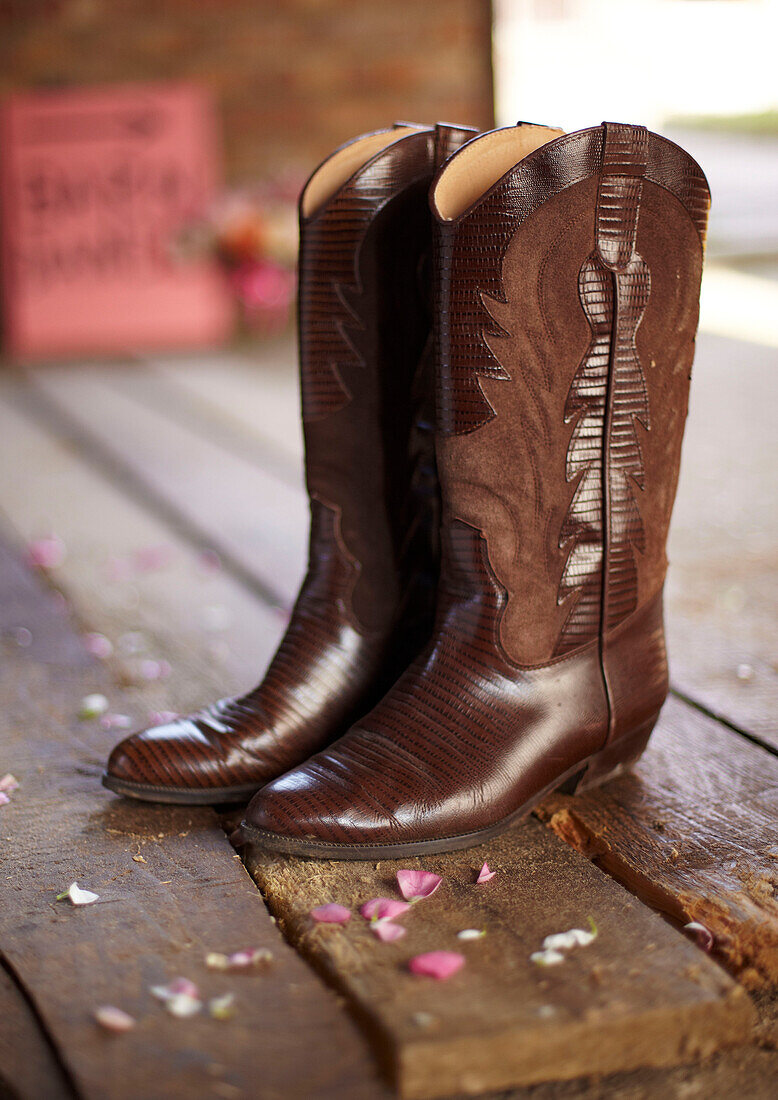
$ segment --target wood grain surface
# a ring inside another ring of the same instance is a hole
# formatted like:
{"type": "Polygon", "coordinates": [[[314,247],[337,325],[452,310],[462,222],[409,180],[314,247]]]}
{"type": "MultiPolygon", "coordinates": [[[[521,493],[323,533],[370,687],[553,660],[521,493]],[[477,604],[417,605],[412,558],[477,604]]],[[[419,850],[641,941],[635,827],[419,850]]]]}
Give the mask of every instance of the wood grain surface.
{"type": "Polygon", "coordinates": [[[606,1073],[643,1066],[664,1066],[712,1053],[717,1047],[742,1041],[754,1019],[745,993],[716,966],[657,916],[532,819],[478,849],[410,862],[344,863],[283,859],[250,848],[245,860],[286,935],[349,1000],[375,1036],[402,1097],[435,1097],[457,1092],[477,1093],[512,1085],[606,1073]],[[379,943],[358,911],[361,904],[375,896],[399,897],[394,875],[401,866],[421,867],[444,876],[442,887],[400,919],[408,934],[393,944],[379,943]],[[542,968],[529,959],[547,935],[574,927],[587,929],[591,917],[600,933],[594,943],[571,953],[561,965],[542,968]],[[435,950],[462,951],[466,966],[444,984],[410,974],[406,965],[414,955],[435,950]],[[311,908],[331,901],[346,905],[355,914],[346,926],[316,926],[309,917],[311,908]],[[484,859],[497,874],[490,882],[476,886],[475,878],[484,859]],[[456,935],[465,928],[485,931],[483,939],[463,943],[456,935]]]}
{"type": "Polygon", "coordinates": [[[594,860],[642,900],[682,924],[699,921],[715,936],[715,954],[748,988],[778,987],[778,758],[678,700],[669,699],[644,756],[631,772],[579,797],[552,795],[539,812],[557,835],[594,860]]]}

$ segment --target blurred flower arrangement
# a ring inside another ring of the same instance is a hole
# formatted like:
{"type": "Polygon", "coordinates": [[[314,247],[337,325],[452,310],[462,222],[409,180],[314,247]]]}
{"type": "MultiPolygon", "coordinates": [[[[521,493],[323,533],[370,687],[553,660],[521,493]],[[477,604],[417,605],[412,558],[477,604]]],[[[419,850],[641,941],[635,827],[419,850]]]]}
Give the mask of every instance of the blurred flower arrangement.
{"type": "Polygon", "coordinates": [[[180,261],[209,255],[217,258],[225,273],[230,287],[238,304],[242,329],[250,334],[270,335],[283,331],[290,322],[296,291],[296,266],[298,237],[296,200],[300,181],[285,178],[247,189],[231,191],[222,196],[200,220],[186,224],[174,242],[174,254],[180,261]]]}

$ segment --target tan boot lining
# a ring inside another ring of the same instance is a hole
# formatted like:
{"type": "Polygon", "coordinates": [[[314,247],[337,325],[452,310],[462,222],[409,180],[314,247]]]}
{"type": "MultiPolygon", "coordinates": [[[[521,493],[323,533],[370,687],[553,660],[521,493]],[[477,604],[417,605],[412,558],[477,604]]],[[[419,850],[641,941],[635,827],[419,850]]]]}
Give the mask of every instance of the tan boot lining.
{"type": "Polygon", "coordinates": [[[370,135],[350,143],[327,159],[309,180],[301,200],[301,210],[304,217],[308,217],[315,212],[361,167],[384,148],[401,138],[418,131],[415,126],[395,128],[370,135]]]}
{"type": "Polygon", "coordinates": [[[561,129],[535,125],[523,125],[494,131],[472,141],[454,156],[438,180],[433,195],[433,204],[442,220],[452,220],[464,212],[495,183],[528,154],[564,133],[561,129]]]}

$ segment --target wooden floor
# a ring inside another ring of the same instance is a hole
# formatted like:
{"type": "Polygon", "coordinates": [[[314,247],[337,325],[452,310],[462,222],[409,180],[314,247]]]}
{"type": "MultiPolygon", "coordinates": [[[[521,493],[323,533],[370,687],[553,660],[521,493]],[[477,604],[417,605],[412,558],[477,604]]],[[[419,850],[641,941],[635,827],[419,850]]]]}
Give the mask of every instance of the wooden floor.
{"type": "Polygon", "coordinates": [[[233,819],[214,810],[131,805],[103,790],[98,780],[106,755],[123,731],[78,716],[83,696],[102,692],[112,714],[138,729],[157,711],[183,711],[255,683],[278,641],[303,568],[307,520],[292,350],[286,342],[247,354],[54,367],[0,374],[0,704],[0,775],[11,771],[21,783],[0,811],[3,888],[0,930],[0,1098],[242,1097],[370,1100],[499,1092],[503,1098],[774,1097],[778,1060],[778,676],[774,627],[778,611],[775,350],[702,336],[670,554],[668,618],[673,690],[648,751],[634,772],[581,799],[555,795],[527,822],[477,850],[408,863],[441,873],[445,885],[406,920],[408,935],[396,944],[379,944],[357,914],[346,927],[312,926],[308,911],[326,900],[357,907],[372,896],[391,894],[397,864],[308,863],[230,846],[233,819]],[[150,995],[150,987],[181,975],[196,981],[207,996],[235,994],[233,1018],[174,1019],[150,995]],[[529,959],[547,934],[585,926],[595,920],[598,939],[544,971],[529,959]],[[468,964],[444,986],[408,974],[407,958],[438,947],[463,951],[468,964]],[[205,954],[265,946],[274,961],[257,975],[226,975],[206,969],[205,954]],[[29,568],[24,548],[50,533],[63,540],[64,560],[47,570],[29,568]],[[133,1031],[111,1036],[95,1026],[95,1007],[119,1005],[139,1021],[133,1031]],[[99,903],[79,909],[53,899],[74,880],[100,894],[99,903]],[[705,925],[715,940],[709,955],[681,930],[691,920],[705,925]],[[88,631],[106,635],[114,654],[98,660],[83,645],[88,631]],[[487,885],[473,885],[484,858],[499,873],[487,885]],[[485,937],[463,944],[458,931],[483,928],[485,937]]]}

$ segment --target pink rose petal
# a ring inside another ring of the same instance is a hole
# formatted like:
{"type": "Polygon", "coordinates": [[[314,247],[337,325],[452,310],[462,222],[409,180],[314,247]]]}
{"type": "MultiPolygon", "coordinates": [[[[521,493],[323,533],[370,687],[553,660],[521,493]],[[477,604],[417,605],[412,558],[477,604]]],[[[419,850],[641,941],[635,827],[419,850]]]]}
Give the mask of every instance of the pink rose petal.
{"type": "Polygon", "coordinates": [[[103,730],[110,730],[129,729],[133,724],[132,717],[122,714],[106,713],[100,719],[100,725],[103,730]]]}
{"type": "Polygon", "coordinates": [[[399,870],[396,876],[400,892],[407,901],[414,902],[431,896],[442,882],[442,878],[433,873],[412,869],[399,870]]]}
{"type": "Polygon", "coordinates": [[[446,980],[461,969],[464,965],[465,957],[459,953],[440,950],[419,955],[411,959],[408,965],[411,973],[431,977],[437,980],[446,980]]]}
{"type": "Polygon", "coordinates": [[[190,996],[196,998],[200,996],[198,988],[195,983],[186,978],[180,977],[170,982],[167,987],[167,996],[174,996],[181,995],[190,996]]]}
{"type": "Polygon", "coordinates": [[[179,712],[168,710],[150,711],[148,718],[149,723],[154,726],[159,725],[163,725],[173,721],[180,717],[179,712]]]}
{"type": "Polygon", "coordinates": [[[373,922],[370,927],[374,935],[383,942],[393,942],[405,936],[407,929],[386,919],[373,922]]]}
{"type": "Polygon", "coordinates": [[[33,566],[42,569],[52,569],[62,564],[66,555],[66,548],[64,542],[56,536],[52,535],[34,540],[28,545],[28,559],[33,566]]]}
{"type": "Polygon", "coordinates": [[[490,871],[488,863],[484,862],[478,875],[476,881],[477,885],[491,880],[496,875],[497,871],[490,871]]]}
{"type": "Polygon", "coordinates": [[[169,678],[172,671],[171,665],[165,660],[156,660],[145,658],[138,662],[138,673],[141,679],[148,681],[152,681],[169,678]]]}
{"type": "Polygon", "coordinates": [[[166,545],[158,545],[138,549],[134,554],[132,560],[136,572],[149,572],[162,569],[168,566],[174,557],[174,553],[171,547],[166,545]]]}
{"type": "Polygon", "coordinates": [[[152,995],[163,1002],[166,1009],[171,1015],[182,1018],[190,1017],[198,1013],[203,1006],[198,987],[187,978],[176,978],[167,985],[150,987],[152,995]]]}
{"type": "Polygon", "coordinates": [[[8,796],[4,791],[0,791],[0,806],[4,805],[9,804],[11,800],[8,796]]]}
{"type": "Polygon", "coordinates": [[[342,924],[348,922],[351,917],[351,912],[346,908],[340,905],[333,903],[329,903],[311,910],[310,915],[315,922],[320,923],[327,923],[342,924]]]}
{"type": "Polygon", "coordinates": [[[90,632],[85,637],[85,646],[88,652],[93,656],[99,659],[106,659],[112,655],[113,651],[113,646],[109,639],[103,634],[95,632],[90,632]]]}
{"type": "Polygon", "coordinates": [[[410,906],[407,902],[386,898],[374,898],[364,904],[360,910],[361,915],[366,919],[373,921],[391,920],[409,910],[410,906]]]}
{"type": "Polygon", "coordinates": [[[136,1021],[132,1016],[117,1007],[111,1006],[101,1006],[96,1009],[94,1014],[96,1022],[106,1030],[118,1033],[128,1031],[135,1027],[136,1021]]]}
{"type": "Polygon", "coordinates": [[[6,773],[0,780],[0,792],[11,793],[18,789],[20,785],[19,781],[10,773],[6,773]]]}
{"type": "Polygon", "coordinates": [[[229,955],[212,952],[206,956],[206,965],[209,969],[220,970],[242,970],[269,966],[273,959],[272,952],[264,948],[250,948],[237,951],[229,955]]]}

